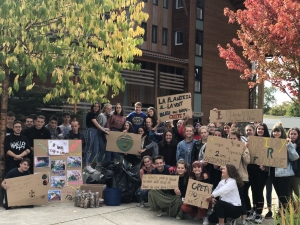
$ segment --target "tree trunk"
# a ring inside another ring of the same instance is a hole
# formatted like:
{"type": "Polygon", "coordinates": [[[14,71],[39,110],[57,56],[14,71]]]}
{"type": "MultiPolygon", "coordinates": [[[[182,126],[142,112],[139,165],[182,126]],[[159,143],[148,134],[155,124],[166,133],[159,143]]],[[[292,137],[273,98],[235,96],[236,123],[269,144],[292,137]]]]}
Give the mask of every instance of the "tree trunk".
{"type": "MultiPolygon", "coordinates": [[[[0,182],[2,182],[5,176],[5,160],[4,145],[4,141],[6,134],[7,115],[8,101],[8,95],[9,81],[9,77],[6,73],[6,77],[5,79],[2,83],[2,87],[1,104],[1,123],[0,142],[0,182]]],[[[0,188],[0,197],[1,195],[0,201],[0,205],[4,204],[3,203],[2,198],[3,200],[3,190],[4,189],[0,188]]]]}

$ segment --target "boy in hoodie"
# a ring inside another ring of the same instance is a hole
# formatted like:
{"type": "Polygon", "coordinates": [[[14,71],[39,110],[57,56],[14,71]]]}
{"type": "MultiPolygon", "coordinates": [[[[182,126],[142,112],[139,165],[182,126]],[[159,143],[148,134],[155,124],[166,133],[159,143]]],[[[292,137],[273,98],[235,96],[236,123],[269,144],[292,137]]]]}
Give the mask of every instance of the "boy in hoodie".
{"type": "Polygon", "coordinates": [[[147,115],[141,111],[142,109],[142,103],[140,102],[136,102],[135,105],[135,111],[134,111],[129,114],[128,115],[126,119],[127,121],[131,122],[133,127],[134,133],[137,133],[139,127],[145,127],[145,121],[147,117],[147,115]]]}

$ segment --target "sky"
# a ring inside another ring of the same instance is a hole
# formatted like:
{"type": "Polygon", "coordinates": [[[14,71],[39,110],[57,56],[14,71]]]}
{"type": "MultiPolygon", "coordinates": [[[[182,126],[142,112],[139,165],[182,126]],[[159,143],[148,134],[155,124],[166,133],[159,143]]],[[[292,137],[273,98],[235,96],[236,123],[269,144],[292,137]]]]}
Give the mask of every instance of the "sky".
{"type": "MultiPolygon", "coordinates": [[[[279,91],[278,91],[275,93],[276,105],[280,105],[281,104],[285,101],[291,101],[291,100],[288,96],[288,95],[279,91]]],[[[265,84],[265,87],[269,87],[272,85],[268,82],[263,83],[265,84]]]]}

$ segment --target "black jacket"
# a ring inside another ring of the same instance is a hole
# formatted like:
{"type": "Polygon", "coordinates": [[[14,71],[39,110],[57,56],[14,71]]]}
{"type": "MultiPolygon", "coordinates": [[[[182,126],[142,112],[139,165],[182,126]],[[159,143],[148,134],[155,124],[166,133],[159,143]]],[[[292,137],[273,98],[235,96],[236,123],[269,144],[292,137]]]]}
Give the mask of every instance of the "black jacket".
{"type": "Polygon", "coordinates": [[[78,132],[79,139],[76,135],[76,138],[75,135],[71,129],[66,136],[65,135],[64,139],[72,139],[70,140],[81,139],[82,141],[82,150],[85,148],[86,144],[85,138],[84,135],[80,132],[78,132]]]}
{"type": "Polygon", "coordinates": [[[193,163],[195,161],[199,160],[199,156],[200,150],[204,144],[203,142],[202,144],[202,140],[199,140],[194,143],[191,155],[191,163],[193,163]]]}

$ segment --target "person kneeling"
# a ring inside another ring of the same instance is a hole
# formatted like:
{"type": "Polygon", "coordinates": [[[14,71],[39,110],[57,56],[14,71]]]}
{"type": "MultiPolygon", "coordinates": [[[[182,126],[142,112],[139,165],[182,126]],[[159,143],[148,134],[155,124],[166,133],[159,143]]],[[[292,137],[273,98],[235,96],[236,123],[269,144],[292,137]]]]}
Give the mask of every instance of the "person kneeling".
{"type": "Polygon", "coordinates": [[[222,179],[216,188],[212,193],[206,200],[216,205],[214,207],[214,211],[208,218],[211,223],[218,223],[218,225],[224,225],[225,218],[229,217],[233,220],[229,221],[231,225],[236,225],[236,220],[241,214],[241,201],[238,188],[239,187],[243,186],[243,182],[237,170],[234,165],[229,164],[221,167],[222,175],[222,179]],[[219,200],[214,199],[219,196],[219,200]]]}
{"type": "MultiPolygon", "coordinates": [[[[29,169],[31,162],[31,160],[27,158],[23,158],[20,163],[20,166],[21,167],[12,169],[6,174],[5,178],[1,184],[1,185],[5,191],[4,192],[4,196],[3,205],[6,210],[11,209],[11,207],[8,207],[8,204],[6,190],[10,188],[9,187],[6,182],[6,179],[18,177],[23,176],[30,175],[29,169]]],[[[29,207],[34,207],[32,206],[26,206],[29,207]]]]}

